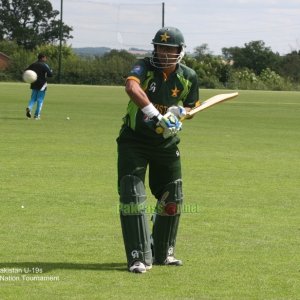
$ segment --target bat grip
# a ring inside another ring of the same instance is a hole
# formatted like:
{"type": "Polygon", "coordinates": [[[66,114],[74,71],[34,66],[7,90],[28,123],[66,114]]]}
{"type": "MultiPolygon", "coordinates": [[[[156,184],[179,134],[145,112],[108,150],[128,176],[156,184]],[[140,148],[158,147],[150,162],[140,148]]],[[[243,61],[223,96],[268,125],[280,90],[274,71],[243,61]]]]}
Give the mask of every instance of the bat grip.
{"type": "MultiPolygon", "coordinates": [[[[164,128],[160,126],[157,126],[155,129],[156,133],[159,134],[163,134],[164,130],[164,128]]],[[[186,116],[183,116],[180,120],[180,122],[182,122],[187,118],[187,114],[186,116]]]]}

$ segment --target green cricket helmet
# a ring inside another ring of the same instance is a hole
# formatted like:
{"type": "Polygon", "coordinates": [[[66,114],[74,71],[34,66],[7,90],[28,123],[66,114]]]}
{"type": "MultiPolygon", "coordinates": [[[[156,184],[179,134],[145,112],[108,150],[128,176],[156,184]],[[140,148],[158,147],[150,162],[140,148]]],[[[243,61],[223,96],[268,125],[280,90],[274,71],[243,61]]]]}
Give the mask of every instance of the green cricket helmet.
{"type": "Polygon", "coordinates": [[[152,65],[158,68],[167,68],[180,62],[184,56],[185,41],[183,35],[180,30],[174,27],[162,27],[156,34],[152,42],[154,46],[154,50],[151,57],[150,61],[152,65]],[[160,54],[157,50],[157,45],[169,47],[174,47],[178,48],[178,53],[174,54],[175,53],[169,53],[165,52],[160,54]]]}
{"type": "Polygon", "coordinates": [[[178,29],[174,27],[162,27],[156,34],[153,40],[152,39],[152,44],[157,45],[161,45],[173,47],[185,47],[184,37],[183,36],[179,29],[178,29]]]}

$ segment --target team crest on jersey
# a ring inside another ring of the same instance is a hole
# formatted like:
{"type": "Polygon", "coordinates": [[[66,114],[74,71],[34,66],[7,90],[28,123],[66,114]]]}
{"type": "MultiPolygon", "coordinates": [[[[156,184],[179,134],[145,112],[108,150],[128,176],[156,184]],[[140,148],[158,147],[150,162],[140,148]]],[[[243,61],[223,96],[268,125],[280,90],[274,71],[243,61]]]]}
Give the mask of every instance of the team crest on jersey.
{"type": "Polygon", "coordinates": [[[178,89],[177,88],[175,85],[174,89],[171,89],[172,94],[170,95],[173,97],[177,97],[178,95],[179,92],[180,94],[180,90],[178,89]]]}
{"type": "Polygon", "coordinates": [[[139,65],[136,66],[135,65],[131,71],[131,73],[133,73],[139,75],[142,73],[142,67],[139,65]]]}

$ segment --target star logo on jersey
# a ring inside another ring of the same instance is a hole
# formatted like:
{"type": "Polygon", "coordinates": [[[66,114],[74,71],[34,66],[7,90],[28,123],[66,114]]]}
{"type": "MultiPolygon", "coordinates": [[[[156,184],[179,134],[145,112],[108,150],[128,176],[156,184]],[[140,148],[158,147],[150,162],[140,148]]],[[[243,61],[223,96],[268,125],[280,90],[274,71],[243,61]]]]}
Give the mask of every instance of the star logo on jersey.
{"type": "Polygon", "coordinates": [[[171,96],[173,97],[177,97],[179,92],[181,91],[178,89],[177,89],[176,85],[175,88],[171,90],[172,94],[171,96]]]}
{"type": "Polygon", "coordinates": [[[159,35],[161,36],[161,42],[167,42],[170,37],[170,36],[167,35],[167,33],[166,31],[163,35],[159,35]]]}

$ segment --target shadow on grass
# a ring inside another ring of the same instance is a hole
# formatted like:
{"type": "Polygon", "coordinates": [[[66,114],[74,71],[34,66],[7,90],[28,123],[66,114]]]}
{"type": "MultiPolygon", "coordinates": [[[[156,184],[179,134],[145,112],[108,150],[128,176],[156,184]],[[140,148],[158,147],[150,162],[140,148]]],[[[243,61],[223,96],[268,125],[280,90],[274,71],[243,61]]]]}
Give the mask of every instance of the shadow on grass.
{"type": "Polygon", "coordinates": [[[6,263],[1,261],[0,266],[0,273],[4,273],[2,269],[9,269],[7,273],[13,271],[12,269],[16,269],[29,270],[36,268],[42,269],[43,273],[46,273],[55,270],[59,269],[68,270],[80,270],[103,271],[127,271],[127,265],[124,263],[97,263],[93,264],[75,263],[50,262],[8,262],[6,263]]]}

